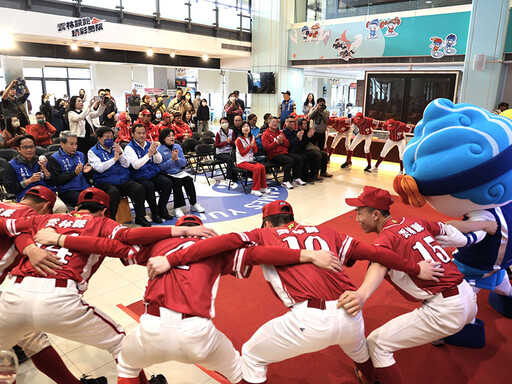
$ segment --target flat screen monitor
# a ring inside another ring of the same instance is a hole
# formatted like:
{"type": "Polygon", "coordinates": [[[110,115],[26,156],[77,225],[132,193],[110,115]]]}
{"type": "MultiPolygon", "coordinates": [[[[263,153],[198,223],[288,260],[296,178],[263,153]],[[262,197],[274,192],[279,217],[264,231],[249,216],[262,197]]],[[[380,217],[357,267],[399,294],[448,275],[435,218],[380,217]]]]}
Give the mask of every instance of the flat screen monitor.
{"type": "Polygon", "coordinates": [[[257,94],[275,94],[275,72],[267,72],[255,73],[249,72],[247,76],[248,80],[248,93],[257,94]]]}

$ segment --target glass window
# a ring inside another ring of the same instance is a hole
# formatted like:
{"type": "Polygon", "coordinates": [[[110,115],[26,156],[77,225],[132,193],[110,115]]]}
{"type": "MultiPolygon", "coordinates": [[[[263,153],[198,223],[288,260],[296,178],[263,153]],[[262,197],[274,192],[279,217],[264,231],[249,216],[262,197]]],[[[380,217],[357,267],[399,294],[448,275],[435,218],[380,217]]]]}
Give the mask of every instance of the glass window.
{"type": "Polygon", "coordinates": [[[191,13],[192,23],[205,25],[212,26],[215,22],[215,5],[214,1],[210,0],[191,0],[192,7],[191,8],[191,13]]]}
{"type": "MultiPolygon", "coordinates": [[[[32,105],[33,114],[34,113],[38,111],[41,104],[42,98],[43,93],[42,82],[41,80],[26,80],[26,84],[30,92],[29,99],[32,105]]],[[[50,97],[50,101],[54,101],[52,97],[50,97]]]]}
{"type": "Polygon", "coordinates": [[[383,121],[390,119],[401,120],[402,114],[402,107],[404,95],[404,90],[405,80],[402,76],[385,75],[381,76],[375,76],[369,77],[366,100],[365,115],[383,121]]]}
{"type": "Polygon", "coordinates": [[[90,69],[88,68],[68,68],[68,74],[69,78],[78,79],[90,79],[90,69]]]}
{"type": "Polygon", "coordinates": [[[42,68],[24,68],[23,71],[23,77],[28,78],[32,77],[41,78],[42,76],[42,68]]]}
{"type": "Polygon", "coordinates": [[[220,28],[224,28],[228,29],[237,30],[240,26],[240,16],[238,16],[241,11],[237,6],[237,0],[223,0],[219,2],[219,24],[220,28]]]}
{"type": "Polygon", "coordinates": [[[68,78],[67,69],[63,67],[45,67],[43,70],[45,79],[46,78],[68,78]]]}
{"type": "Polygon", "coordinates": [[[407,104],[407,123],[416,124],[422,117],[425,107],[433,100],[437,98],[444,98],[453,99],[453,92],[454,86],[452,76],[447,77],[440,75],[442,76],[436,77],[429,76],[412,78],[410,82],[410,88],[409,101],[407,104]]]}
{"type": "MultiPolygon", "coordinates": [[[[185,1],[170,1],[160,1],[160,11],[161,17],[174,20],[185,21],[186,18],[188,18],[188,7],[185,3],[185,1]]],[[[139,0],[134,0],[135,2],[140,4],[139,0]]]]}
{"type": "Polygon", "coordinates": [[[62,98],[66,95],[71,96],[68,93],[67,80],[45,80],[46,90],[46,92],[53,95],[58,99],[58,98],[62,98]]]}
{"type": "Polygon", "coordinates": [[[87,99],[90,99],[91,95],[92,86],[90,80],[69,80],[69,85],[70,97],[74,95],[78,95],[80,89],[84,89],[86,93],[87,99]]]}
{"type": "MultiPolygon", "coordinates": [[[[123,0],[123,4],[124,12],[135,13],[137,14],[153,16],[156,11],[156,2],[153,0],[143,2],[139,0],[123,0]]],[[[181,7],[177,4],[183,4],[183,1],[178,1],[160,0],[160,5],[161,9],[165,3],[173,3],[175,9],[181,7]]],[[[117,0],[117,6],[119,6],[119,1],[117,0]]]]}
{"type": "MultiPolygon", "coordinates": [[[[115,7],[120,5],[120,1],[118,0],[82,0],[82,4],[85,5],[101,8],[108,9],[116,9],[115,7]]],[[[125,5],[124,4],[129,2],[131,1],[124,0],[123,2],[123,6],[125,5]]],[[[140,8],[143,8],[142,4],[141,4],[140,8]]]]}

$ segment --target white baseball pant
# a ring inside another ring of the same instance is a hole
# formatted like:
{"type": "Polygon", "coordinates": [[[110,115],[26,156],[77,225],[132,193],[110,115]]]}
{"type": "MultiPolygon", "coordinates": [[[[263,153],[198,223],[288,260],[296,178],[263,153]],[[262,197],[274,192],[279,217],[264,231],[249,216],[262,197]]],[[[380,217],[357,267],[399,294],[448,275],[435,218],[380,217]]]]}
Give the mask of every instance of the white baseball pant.
{"type": "Polygon", "coordinates": [[[251,382],[260,383],[265,382],[268,364],[285,360],[296,356],[321,350],[333,345],[338,345],[354,361],[360,363],[367,361],[369,357],[364,331],[364,322],[361,311],[356,317],[349,316],[345,310],[336,308],[337,301],[327,301],[325,310],[306,307],[308,302],[302,302],[295,305],[284,315],[269,321],[259,328],[250,339],[242,346],[242,370],[244,379],[251,382]]]}
{"type": "Polygon", "coordinates": [[[350,145],[349,150],[352,151],[356,148],[359,143],[364,140],[365,141],[364,150],[365,154],[370,152],[370,148],[372,141],[372,134],[367,135],[357,134],[354,139],[350,145]]]}
{"type": "Polygon", "coordinates": [[[398,147],[399,155],[399,159],[403,161],[403,155],[406,145],[405,139],[403,139],[397,142],[398,141],[393,141],[389,139],[385,142],[385,143],[382,150],[380,154],[380,157],[385,158],[386,156],[389,152],[395,145],[398,147]]]}
{"type": "Polygon", "coordinates": [[[424,301],[420,307],[408,313],[395,318],[370,333],[367,339],[371,359],[375,368],[383,368],[391,366],[395,363],[393,352],[403,349],[418,346],[455,334],[475,318],[477,311],[476,296],[468,283],[464,280],[459,286],[459,295],[444,298],[440,293],[432,298],[424,301]]]}
{"type": "Polygon", "coordinates": [[[0,297],[0,349],[9,349],[17,343],[28,333],[40,330],[54,334],[67,339],[94,346],[106,350],[112,354],[115,359],[119,356],[124,335],[124,330],[105,314],[83,301],[74,281],[68,279],[66,287],[56,287],[56,279],[25,277],[20,283],[16,283],[16,276],[10,279],[6,289],[0,297]]]}
{"type": "Polygon", "coordinates": [[[182,319],[182,314],[166,308],[160,307],[160,317],[145,314],[140,317],[140,324],[136,330],[125,338],[118,362],[118,376],[125,378],[136,378],[139,374],[140,370],[155,364],[170,361],[177,361],[188,364],[198,364],[210,370],[217,371],[233,383],[239,382],[242,378],[242,373],[240,363],[240,356],[229,339],[221,332],[216,329],[211,319],[196,317],[182,319]]]}
{"type": "Polygon", "coordinates": [[[349,129],[348,131],[342,133],[336,132],[336,134],[331,144],[331,148],[336,148],[336,147],[343,137],[345,137],[345,149],[348,150],[350,146],[352,131],[353,133],[353,129],[349,129]]]}

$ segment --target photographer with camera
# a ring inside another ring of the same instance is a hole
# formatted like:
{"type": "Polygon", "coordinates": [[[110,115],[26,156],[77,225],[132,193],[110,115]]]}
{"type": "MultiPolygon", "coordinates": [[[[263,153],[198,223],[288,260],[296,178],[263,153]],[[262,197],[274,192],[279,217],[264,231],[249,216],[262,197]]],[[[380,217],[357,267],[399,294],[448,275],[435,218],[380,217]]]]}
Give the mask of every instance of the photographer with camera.
{"type": "Polygon", "coordinates": [[[181,103],[183,99],[183,91],[181,88],[177,88],[176,92],[176,96],[170,101],[168,108],[168,112],[174,115],[175,112],[180,112],[181,115],[181,103]]]}
{"type": "Polygon", "coordinates": [[[325,147],[327,123],[329,119],[329,111],[325,110],[327,109],[326,102],[324,98],[318,98],[317,104],[309,113],[309,117],[311,121],[311,125],[315,130],[315,132],[311,139],[311,143],[317,146],[322,152],[325,147]]]}
{"type": "Polygon", "coordinates": [[[100,97],[102,98],[102,102],[105,106],[102,116],[101,124],[107,126],[111,127],[115,127],[116,123],[115,114],[116,116],[117,110],[116,103],[112,100],[109,91],[105,90],[100,90],[100,97]]]}
{"type": "Polygon", "coordinates": [[[25,127],[31,123],[25,106],[30,93],[24,79],[19,76],[17,79],[13,80],[5,90],[2,96],[2,107],[5,120],[9,117],[15,117],[19,120],[22,127],[25,127]]]}

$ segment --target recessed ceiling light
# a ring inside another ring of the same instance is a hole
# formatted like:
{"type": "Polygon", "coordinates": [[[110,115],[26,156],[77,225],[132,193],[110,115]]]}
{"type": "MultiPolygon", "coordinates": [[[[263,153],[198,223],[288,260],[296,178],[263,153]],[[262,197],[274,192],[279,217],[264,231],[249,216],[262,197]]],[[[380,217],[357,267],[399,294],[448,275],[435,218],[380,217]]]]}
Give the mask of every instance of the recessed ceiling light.
{"type": "Polygon", "coordinates": [[[99,45],[100,44],[96,44],[94,47],[94,51],[99,52],[100,52],[101,49],[99,45]]]}
{"type": "Polygon", "coordinates": [[[73,51],[76,51],[78,48],[77,44],[73,42],[70,46],[73,51]]]}
{"type": "Polygon", "coordinates": [[[170,54],[171,59],[172,58],[175,58],[176,54],[173,50],[170,54]]]}
{"type": "Polygon", "coordinates": [[[208,59],[209,59],[207,54],[206,53],[202,55],[203,62],[204,61],[208,61],[208,59]]]}
{"type": "Polygon", "coordinates": [[[153,54],[153,50],[150,48],[148,48],[146,52],[147,54],[147,56],[152,56],[153,54]]]}

